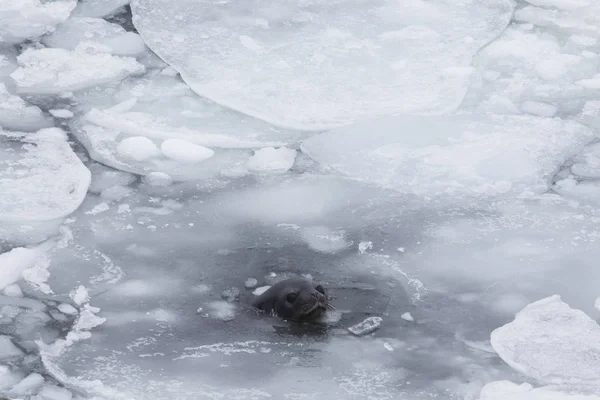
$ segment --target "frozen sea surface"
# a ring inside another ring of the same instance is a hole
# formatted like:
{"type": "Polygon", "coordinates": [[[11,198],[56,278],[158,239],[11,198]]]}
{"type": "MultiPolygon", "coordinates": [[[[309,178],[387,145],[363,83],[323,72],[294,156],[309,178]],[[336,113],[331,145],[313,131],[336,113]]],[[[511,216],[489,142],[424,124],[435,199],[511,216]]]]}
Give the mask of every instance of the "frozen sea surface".
{"type": "Polygon", "coordinates": [[[594,0],[462,1],[309,1],[265,2],[133,0],[34,1],[0,2],[0,338],[0,397],[31,400],[198,399],[332,399],[599,400],[600,218],[600,56],[600,9],[594,0]],[[294,274],[323,283],[335,307],[319,324],[299,325],[258,313],[247,305],[257,293],[294,274]],[[364,322],[377,322],[370,333],[355,331],[364,322]]]}

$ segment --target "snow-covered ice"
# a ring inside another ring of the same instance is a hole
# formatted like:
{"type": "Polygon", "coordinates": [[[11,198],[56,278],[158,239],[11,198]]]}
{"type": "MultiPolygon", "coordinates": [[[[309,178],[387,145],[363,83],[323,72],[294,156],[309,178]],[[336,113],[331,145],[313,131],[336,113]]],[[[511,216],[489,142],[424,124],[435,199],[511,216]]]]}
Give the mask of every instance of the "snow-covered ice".
{"type": "Polygon", "coordinates": [[[73,15],[76,16],[92,17],[99,18],[108,16],[116,12],[128,4],[129,4],[130,0],[80,0],[73,11],[73,15]]]}
{"type": "Polygon", "coordinates": [[[81,90],[125,78],[132,75],[139,75],[145,71],[145,67],[133,58],[113,56],[100,45],[89,42],[82,42],[73,51],[58,48],[28,49],[17,57],[19,68],[10,74],[19,94],[59,94],[64,92],[81,90]]]}
{"type": "Polygon", "coordinates": [[[0,130],[0,151],[2,155],[0,159],[0,221],[46,221],[65,217],[76,209],[84,199],[91,177],[90,172],[75,154],[67,141],[67,136],[63,130],[56,128],[48,128],[32,133],[11,132],[0,130]]]}
{"type": "Polygon", "coordinates": [[[600,399],[600,395],[592,390],[587,391],[583,390],[579,392],[576,390],[565,388],[562,391],[560,387],[545,387],[535,388],[529,383],[516,384],[509,381],[498,381],[487,384],[482,390],[479,400],[504,400],[508,399],[513,400],[596,400],[600,399]]]}
{"type": "Polygon", "coordinates": [[[31,0],[0,0],[0,43],[16,44],[30,38],[32,39],[48,32],[56,25],[67,19],[78,2],[75,0],[55,0],[51,1],[31,0]]]}
{"type": "Polygon", "coordinates": [[[44,115],[40,108],[36,106],[27,104],[24,100],[17,96],[10,93],[4,84],[0,82],[0,127],[11,130],[30,132],[53,126],[51,119],[44,115]]]}
{"type": "Polygon", "coordinates": [[[160,149],[165,157],[184,163],[198,163],[208,159],[214,156],[214,151],[206,147],[197,145],[188,141],[177,139],[167,139],[161,143],[160,149]]]}
{"type": "Polygon", "coordinates": [[[310,130],[331,128],[367,118],[397,112],[447,112],[458,106],[469,83],[471,56],[504,30],[512,14],[512,4],[508,1],[439,2],[434,5],[419,1],[402,2],[392,1],[365,2],[360,0],[325,3],[317,1],[302,1],[266,3],[251,0],[241,7],[236,3],[203,1],[135,0],[131,2],[134,24],[150,48],[178,71],[194,91],[216,102],[280,126],[310,130]]]}
{"type": "Polygon", "coordinates": [[[561,296],[555,295],[532,303],[516,314],[514,321],[493,331],[491,335],[491,343],[494,349],[506,363],[518,371],[542,383],[558,385],[564,384],[595,385],[600,390],[600,325],[582,311],[571,308],[561,300],[561,296]]]}
{"type": "Polygon", "coordinates": [[[297,152],[293,149],[289,149],[285,147],[275,148],[271,147],[267,147],[255,151],[246,164],[247,168],[251,171],[259,173],[283,173],[291,169],[295,161],[297,152]]]}

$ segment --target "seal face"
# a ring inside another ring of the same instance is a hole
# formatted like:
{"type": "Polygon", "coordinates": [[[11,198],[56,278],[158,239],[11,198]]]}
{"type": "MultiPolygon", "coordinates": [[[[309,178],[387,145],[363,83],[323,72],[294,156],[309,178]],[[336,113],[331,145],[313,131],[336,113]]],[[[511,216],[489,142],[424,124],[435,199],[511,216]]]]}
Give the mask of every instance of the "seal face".
{"type": "Polygon", "coordinates": [[[329,304],[324,287],[323,286],[301,277],[293,277],[277,283],[262,294],[252,302],[253,306],[269,314],[294,321],[305,322],[314,321],[323,316],[328,309],[332,310],[333,306],[329,304]]]}

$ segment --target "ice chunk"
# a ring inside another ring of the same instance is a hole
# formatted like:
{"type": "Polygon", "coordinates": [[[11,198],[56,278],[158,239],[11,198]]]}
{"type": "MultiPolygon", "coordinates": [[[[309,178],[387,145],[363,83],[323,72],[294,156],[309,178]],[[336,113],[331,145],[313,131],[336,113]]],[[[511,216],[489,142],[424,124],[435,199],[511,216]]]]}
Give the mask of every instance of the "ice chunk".
{"type": "Polygon", "coordinates": [[[144,182],[152,186],[169,186],[173,181],[172,179],[168,174],[160,172],[152,172],[150,173],[144,177],[144,182]]]}
{"type": "Polygon", "coordinates": [[[26,248],[15,248],[5,253],[0,254],[0,290],[4,289],[16,282],[22,279],[22,275],[24,271],[33,266],[44,253],[44,247],[40,246],[32,249],[26,248]]]}
{"type": "Polygon", "coordinates": [[[409,312],[406,312],[401,315],[401,318],[407,321],[412,322],[415,320],[409,312]]]}
{"type": "Polygon", "coordinates": [[[141,161],[156,157],[160,154],[158,148],[149,138],[142,136],[133,136],[123,139],[117,146],[117,151],[122,156],[137,161],[141,161]]]}
{"type": "Polygon", "coordinates": [[[62,303],[57,306],[57,307],[59,311],[65,314],[70,315],[76,315],[78,312],[76,308],[71,305],[67,303],[62,303]]]}
{"type": "Polygon", "coordinates": [[[229,303],[236,302],[234,301],[239,301],[240,293],[239,289],[234,287],[223,290],[221,293],[221,298],[229,303]]]}
{"type": "MultiPolygon", "coordinates": [[[[3,289],[2,294],[9,297],[23,297],[23,293],[19,285],[17,284],[10,284],[3,289]]],[[[0,255],[0,265],[2,262],[2,255],[0,255]]]]}
{"type": "Polygon", "coordinates": [[[22,356],[23,352],[12,343],[10,336],[0,335],[0,360],[4,360],[10,358],[22,356]]]}
{"type": "Polygon", "coordinates": [[[518,313],[513,321],[493,331],[491,335],[491,343],[494,349],[507,364],[518,371],[544,384],[591,384],[600,385],[600,326],[582,311],[573,309],[563,302],[557,294],[530,304],[518,313]]]}
{"type": "Polygon", "coordinates": [[[250,1],[241,6],[237,3],[188,0],[136,0],[131,3],[134,24],[150,48],[180,73],[194,91],[218,103],[279,126],[311,130],[329,129],[367,118],[397,112],[448,112],[457,107],[464,95],[469,81],[471,56],[481,47],[505,29],[511,19],[512,3],[508,1],[428,2],[417,1],[403,2],[388,0],[373,2],[354,0],[333,3],[316,1],[270,2],[250,1]]]}
{"type": "Polygon", "coordinates": [[[19,396],[28,395],[34,394],[44,383],[44,379],[41,375],[36,373],[32,373],[22,380],[12,388],[9,392],[10,394],[19,396]]]}
{"type": "Polygon", "coordinates": [[[248,160],[247,167],[250,171],[261,173],[283,173],[291,169],[295,161],[296,155],[296,150],[283,147],[276,149],[273,147],[267,147],[255,151],[253,156],[248,160]]]}
{"type": "Polygon", "coordinates": [[[360,254],[363,254],[367,252],[367,250],[369,250],[373,248],[373,243],[370,241],[363,241],[359,243],[358,248],[360,254]]]}
{"type": "Polygon", "coordinates": [[[542,117],[553,117],[557,111],[557,107],[553,105],[541,102],[531,101],[526,101],[521,104],[521,110],[526,113],[542,117]]]}
{"type": "Polygon", "coordinates": [[[96,17],[100,18],[108,16],[112,14],[126,5],[129,4],[130,0],[80,0],[77,6],[73,12],[72,15],[91,17],[96,17]]]}
{"type": "Polygon", "coordinates": [[[254,278],[248,278],[245,282],[245,287],[248,289],[255,288],[258,283],[258,281],[254,278]]]}
{"type": "Polygon", "coordinates": [[[579,182],[571,178],[561,180],[557,181],[553,188],[556,192],[567,198],[571,198],[584,201],[600,202],[600,182],[596,181],[583,181],[579,182]]]}
{"type": "Polygon", "coordinates": [[[57,118],[64,119],[74,118],[74,113],[67,109],[50,109],[49,111],[51,115],[57,118]]]}
{"type": "Polygon", "coordinates": [[[595,303],[595,307],[599,312],[600,310],[600,297],[596,299],[595,303]]]}
{"type": "Polygon", "coordinates": [[[80,305],[89,301],[90,299],[87,289],[82,285],[81,285],[71,291],[69,295],[70,297],[76,304],[80,305]]]}
{"type": "Polygon", "coordinates": [[[198,163],[214,156],[214,151],[206,147],[197,145],[188,141],[179,139],[168,139],[163,141],[160,148],[164,156],[179,162],[186,163],[198,163]]]}
{"type": "Polygon", "coordinates": [[[586,178],[600,178],[600,143],[596,143],[586,147],[583,151],[574,158],[574,162],[570,169],[573,174],[586,178]]]}
{"type": "Polygon", "coordinates": [[[590,4],[590,0],[525,0],[530,4],[541,7],[549,7],[547,8],[553,7],[564,10],[575,10],[586,6],[590,4]]]}
{"type": "Polygon", "coordinates": [[[220,319],[224,321],[230,321],[234,319],[235,315],[235,306],[226,301],[214,301],[208,304],[212,311],[211,314],[214,318],[220,319]]]}
{"type": "Polygon", "coordinates": [[[89,168],[92,174],[92,180],[89,189],[90,192],[95,193],[100,193],[106,189],[117,185],[128,186],[136,180],[136,177],[132,174],[112,169],[101,164],[93,163],[89,168]]]}
{"type": "Polygon", "coordinates": [[[353,326],[347,328],[353,335],[358,336],[363,336],[369,334],[373,332],[379,328],[383,320],[381,317],[369,317],[360,323],[353,326]]]}
{"type": "Polygon", "coordinates": [[[593,387],[591,391],[584,388],[563,387],[546,387],[534,388],[530,383],[523,383],[519,385],[509,381],[498,381],[489,383],[482,388],[480,395],[479,400],[504,400],[508,399],[513,400],[600,400],[600,396],[593,393],[593,387]]]}
{"type": "Polygon", "coordinates": [[[344,232],[334,231],[324,226],[314,226],[312,227],[308,227],[302,230],[301,235],[302,238],[309,246],[313,250],[325,253],[336,253],[350,247],[354,243],[346,238],[344,232]]]}
{"type": "Polygon", "coordinates": [[[396,189],[401,192],[428,196],[457,195],[495,196],[513,194],[529,191],[540,193],[548,189],[548,182],[555,170],[592,140],[593,136],[589,129],[577,123],[559,120],[533,117],[468,114],[459,114],[438,117],[404,116],[392,116],[359,123],[310,138],[301,145],[302,150],[312,158],[324,165],[356,178],[396,189]]]}
{"type": "Polygon", "coordinates": [[[0,82],[0,126],[6,129],[29,132],[34,131],[53,126],[51,119],[45,116],[41,110],[36,106],[29,105],[19,97],[8,92],[4,84],[0,82]]]}
{"type": "Polygon", "coordinates": [[[56,25],[67,19],[76,5],[77,0],[56,0],[51,2],[36,0],[0,0],[0,43],[5,42],[11,44],[16,44],[28,39],[43,35],[50,30],[56,25]]]}
{"type": "Polygon", "coordinates": [[[80,205],[84,198],[92,175],[72,150],[68,143],[66,134],[59,128],[47,128],[34,133],[7,132],[0,129],[0,221],[45,221],[61,218],[71,213],[80,205]]]}
{"type": "Polygon", "coordinates": [[[92,42],[107,47],[109,53],[119,56],[127,56],[136,57],[144,54],[147,50],[143,41],[139,35],[132,32],[128,32],[120,26],[99,18],[76,17],[70,19],[59,25],[53,33],[46,35],[43,39],[43,43],[50,47],[61,48],[74,51],[81,42],[92,42]]]}
{"type": "Polygon", "coordinates": [[[55,386],[49,384],[45,384],[39,392],[38,395],[42,400],[72,400],[72,393],[66,389],[55,386]]]}
{"type": "Polygon", "coordinates": [[[145,71],[145,67],[133,58],[113,56],[89,42],[81,44],[73,51],[57,48],[29,49],[17,57],[20,67],[9,75],[16,85],[17,93],[34,94],[56,94],[64,92],[81,90],[142,73],[145,71]]]}

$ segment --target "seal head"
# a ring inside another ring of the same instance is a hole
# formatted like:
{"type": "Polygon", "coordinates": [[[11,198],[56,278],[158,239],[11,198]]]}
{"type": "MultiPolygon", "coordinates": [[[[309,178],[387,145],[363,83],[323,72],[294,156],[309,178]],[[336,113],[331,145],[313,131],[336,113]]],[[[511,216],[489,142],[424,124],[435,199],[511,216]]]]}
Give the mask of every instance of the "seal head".
{"type": "Polygon", "coordinates": [[[301,277],[293,277],[277,283],[270,288],[253,301],[252,305],[260,310],[271,315],[294,321],[303,322],[315,321],[324,315],[328,309],[333,309],[333,305],[329,305],[325,290],[323,286],[301,277]]]}

